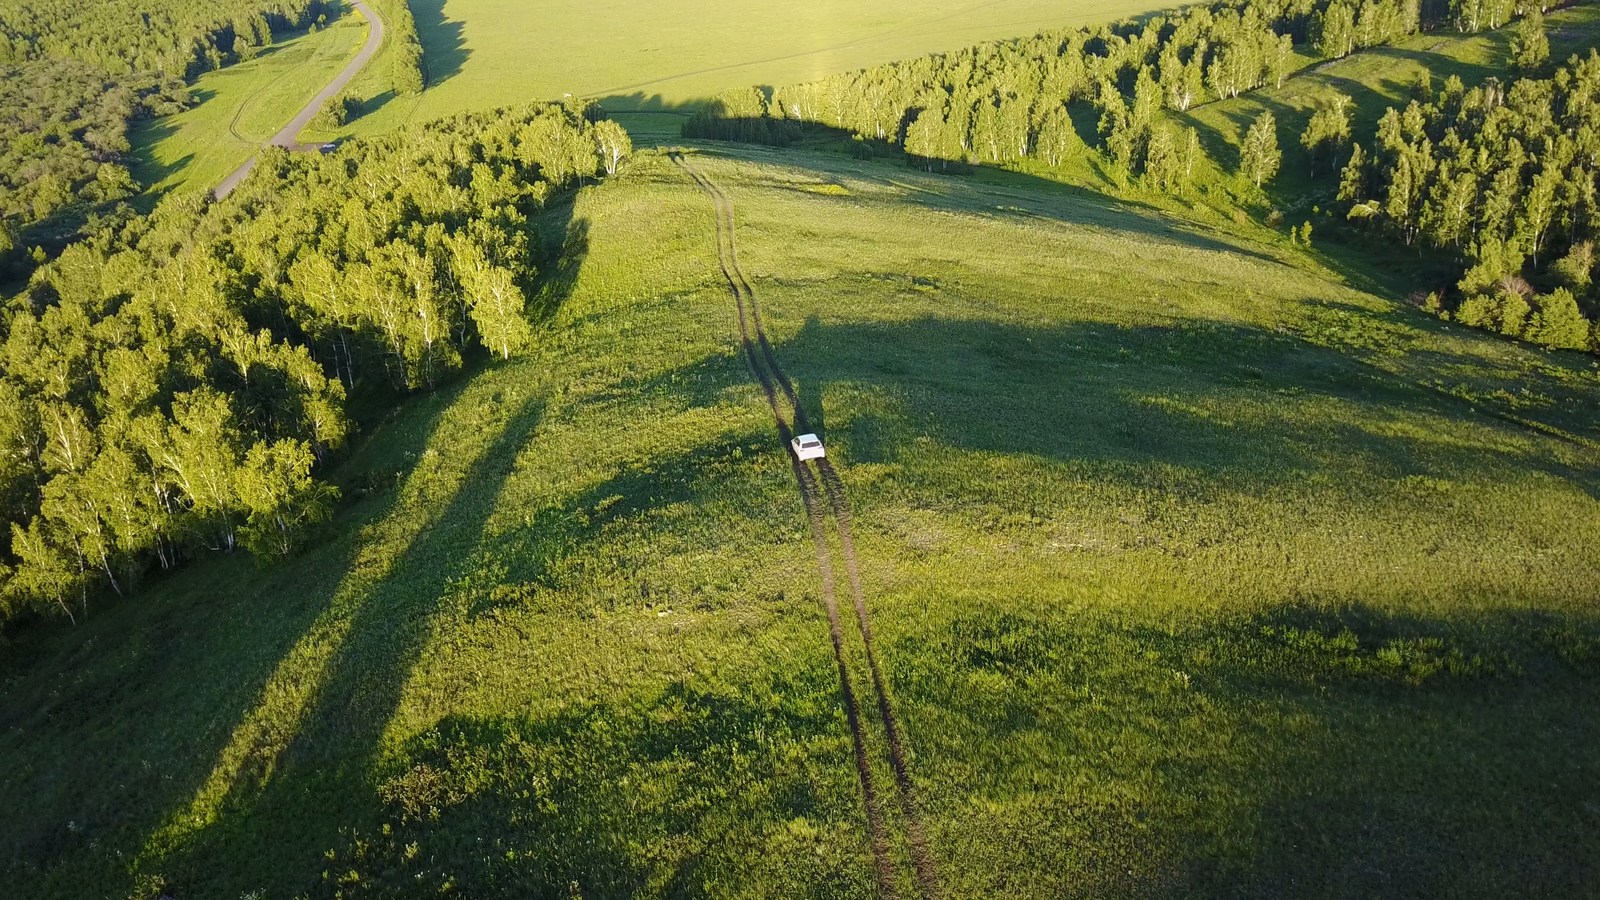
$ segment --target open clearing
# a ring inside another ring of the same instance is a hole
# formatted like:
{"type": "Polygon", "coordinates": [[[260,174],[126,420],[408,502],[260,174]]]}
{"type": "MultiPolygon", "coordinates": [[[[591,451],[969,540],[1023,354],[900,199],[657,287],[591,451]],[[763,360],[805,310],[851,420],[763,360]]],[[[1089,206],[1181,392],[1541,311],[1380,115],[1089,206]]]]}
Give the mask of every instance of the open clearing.
{"type": "MultiPolygon", "coordinates": [[[[622,0],[583,4],[562,0],[423,0],[411,3],[424,47],[430,87],[420,98],[394,97],[381,64],[352,87],[371,112],[352,123],[349,134],[386,132],[403,123],[537,99],[558,99],[565,93],[604,100],[608,109],[627,110],[684,105],[751,84],[785,84],[887,61],[1055,28],[1115,19],[1171,5],[1151,0],[934,0],[863,3],[840,0],[793,4],[667,0],[644,7],[622,0]]],[[[627,116],[618,116],[631,130],[638,124],[627,116]]]]}
{"type": "MultiPolygon", "coordinates": [[[[1578,895],[1600,878],[1600,811],[1596,807],[1600,634],[1591,592],[1600,575],[1596,371],[1589,357],[1541,352],[1457,328],[1344,284],[1291,251],[1198,232],[1144,211],[1015,174],[954,179],[812,152],[703,147],[688,158],[737,208],[738,266],[758,297],[772,348],[848,492],[859,576],[935,875],[946,896],[1435,896],[1578,895]]],[[[425,894],[448,884],[468,896],[872,896],[874,861],[809,519],[761,388],[745,364],[708,194],[665,155],[645,154],[541,223],[582,258],[546,279],[553,315],[536,352],[420,398],[368,432],[342,471],[348,502],[321,545],[290,564],[261,570],[243,558],[199,565],[73,629],[33,631],[9,646],[0,672],[0,796],[30,798],[29,815],[0,818],[7,881],[20,897],[126,896],[136,875],[161,877],[174,896],[425,894]]],[[[916,896],[912,846],[858,628],[841,638],[900,895],[916,896]]]]}
{"type": "Polygon", "coordinates": [[[320,31],[300,34],[263,49],[256,58],[201,75],[194,88],[198,105],[180,114],[141,122],[131,135],[137,161],[133,173],[153,197],[174,190],[209,190],[251,157],[348,63],[365,41],[369,27],[361,17],[348,12],[320,31]]]}

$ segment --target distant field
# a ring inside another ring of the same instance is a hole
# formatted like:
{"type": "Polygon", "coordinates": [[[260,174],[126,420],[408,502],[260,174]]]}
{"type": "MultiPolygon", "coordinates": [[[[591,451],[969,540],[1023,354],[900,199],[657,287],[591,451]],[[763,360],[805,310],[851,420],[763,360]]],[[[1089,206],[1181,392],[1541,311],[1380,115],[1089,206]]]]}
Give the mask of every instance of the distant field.
{"type": "Polygon", "coordinates": [[[176,189],[209,190],[251,156],[333,78],[365,41],[367,26],[359,16],[349,12],[321,31],[297,35],[265,49],[257,58],[202,75],[194,86],[200,104],[182,114],[141,122],[132,135],[136,159],[133,175],[156,194],[176,189]]]}
{"type": "MultiPolygon", "coordinates": [[[[1600,625],[1592,601],[1600,570],[1597,374],[1585,356],[1537,351],[1455,327],[1345,284],[1287,247],[1220,236],[1021,174],[933,177],[890,162],[730,146],[692,155],[735,203],[741,262],[760,296],[774,344],[850,493],[865,591],[946,897],[1167,896],[1582,896],[1600,875],[1594,748],[1600,740],[1600,625]]],[[[861,800],[805,515],[772,421],[739,353],[707,195],[661,155],[645,155],[540,223],[580,256],[548,281],[554,317],[534,352],[418,399],[364,434],[340,474],[348,501],[314,550],[267,570],[240,558],[208,559],[79,625],[25,634],[0,659],[0,796],[28,798],[27,815],[0,817],[1,874],[18,897],[328,896],[873,897],[861,800]]],[[[869,737],[878,784],[892,784],[876,730],[869,737]]],[[[853,679],[870,683],[852,636],[853,679]]]]}
{"type": "Polygon", "coordinates": [[[737,86],[787,83],[929,52],[956,49],[985,40],[1023,36],[1046,28],[1111,20],[1175,4],[1151,0],[890,0],[869,3],[835,0],[802,3],[716,2],[709,0],[672,0],[644,5],[628,0],[577,3],[570,0],[421,0],[411,3],[425,48],[431,86],[420,99],[386,97],[390,81],[381,66],[353,88],[380,107],[352,126],[355,133],[386,131],[402,122],[533,99],[555,99],[565,93],[607,99],[612,109],[691,102],[737,86]]]}

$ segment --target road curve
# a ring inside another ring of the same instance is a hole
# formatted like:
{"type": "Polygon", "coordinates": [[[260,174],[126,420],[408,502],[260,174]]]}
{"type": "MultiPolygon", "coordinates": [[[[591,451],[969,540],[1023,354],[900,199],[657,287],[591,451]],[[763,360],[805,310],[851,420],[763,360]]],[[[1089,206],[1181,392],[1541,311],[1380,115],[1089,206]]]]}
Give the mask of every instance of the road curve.
{"type": "MultiPolygon", "coordinates": [[[[317,145],[302,145],[297,142],[298,134],[303,131],[325,103],[339,94],[376,54],[382,43],[385,30],[381,18],[363,0],[351,0],[351,6],[369,22],[369,35],[362,49],[338,75],[320,92],[283,128],[267,141],[268,145],[281,147],[293,151],[315,150],[317,145]]],[[[213,190],[219,199],[228,195],[254,168],[258,158],[253,156],[225,179],[213,190]]]]}

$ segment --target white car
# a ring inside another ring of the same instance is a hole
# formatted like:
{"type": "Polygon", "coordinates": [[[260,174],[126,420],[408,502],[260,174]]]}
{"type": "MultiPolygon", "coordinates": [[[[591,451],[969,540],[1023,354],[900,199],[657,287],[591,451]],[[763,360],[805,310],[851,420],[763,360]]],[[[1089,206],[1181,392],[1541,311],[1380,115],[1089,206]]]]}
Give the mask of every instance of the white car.
{"type": "Polygon", "coordinates": [[[798,459],[802,461],[825,457],[825,451],[822,441],[814,434],[804,434],[793,438],[791,445],[794,453],[798,459]]]}

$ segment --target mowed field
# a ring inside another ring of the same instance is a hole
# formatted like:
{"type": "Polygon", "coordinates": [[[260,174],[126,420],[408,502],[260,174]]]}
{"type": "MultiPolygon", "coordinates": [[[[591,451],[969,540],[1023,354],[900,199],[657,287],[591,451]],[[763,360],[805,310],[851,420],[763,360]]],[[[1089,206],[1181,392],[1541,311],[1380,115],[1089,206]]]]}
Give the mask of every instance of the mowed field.
{"type": "MultiPolygon", "coordinates": [[[[881,0],[866,3],[837,0],[790,4],[672,0],[643,5],[627,0],[578,3],[568,0],[418,0],[411,4],[424,48],[430,88],[419,98],[393,97],[386,68],[375,63],[371,76],[351,86],[371,109],[347,133],[368,134],[388,131],[402,123],[537,99],[558,99],[565,93],[602,100],[609,111],[690,105],[726,90],[757,84],[786,84],[897,59],[1060,27],[1107,21],[1172,5],[1154,0],[881,0]]],[[[632,129],[647,120],[621,116],[632,129]]]]}
{"type": "MultiPolygon", "coordinates": [[[[934,877],[944,896],[1579,896],[1600,879],[1600,716],[1597,370],[1586,356],[1544,353],[1457,328],[1344,284],[1282,246],[1237,242],[1018,174],[952,178],[809,152],[698,147],[686,159],[732,202],[740,264],[807,419],[823,435],[851,510],[861,583],[934,877]]],[[[341,472],[347,503],[319,546],[284,566],[209,560],[77,627],[23,634],[0,660],[0,796],[26,799],[26,814],[0,817],[6,882],[18,896],[565,896],[866,897],[876,893],[868,826],[807,514],[768,407],[742,355],[710,197],[665,155],[648,153],[541,222],[579,258],[545,280],[546,328],[530,356],[484,369],[368,428],[341,472]]],[[[846,610],[842,656],[856,693],[892,882],[915,897],[909,835],[860,632],[846,610]]]]}
{"type": "Polygon", "coordinates": [[[256,58],[203,74],[193,86],[198,105],[180,114],[140,122],[131,134],[137,160],[132,173],[153,197],[174,190],[202,191],[210,189],[257,152],[262,144],[285,125],[351,60],[366,39],[368,25],[358,14],[348,11],[322,30],[294,35],[262,50],[256,58]]]}

